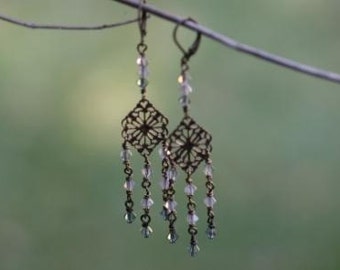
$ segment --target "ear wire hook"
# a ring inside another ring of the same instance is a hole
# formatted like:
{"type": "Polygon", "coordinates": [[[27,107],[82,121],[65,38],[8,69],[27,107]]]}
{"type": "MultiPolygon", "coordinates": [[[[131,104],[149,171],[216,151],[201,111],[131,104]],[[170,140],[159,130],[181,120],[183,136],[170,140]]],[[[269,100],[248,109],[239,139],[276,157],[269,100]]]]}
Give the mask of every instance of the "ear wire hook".
{"type": "Polygon", "coordinates": [[[201,40],[201,33],[197,32],[196,33],[196,38],[190,47],[186,51],[184,48],[180,43],[177,36],[178,30],[180,26],[189,21],[192,22],[196,23],[196,21],[195,20],[191,18],[186,18],[188,19],[185,19],[180,23],[176,25],[173,31],[173,39],[176,45],[180,50],[183,54],[182,60],[182,64],[186,64],[189,60],[197,51],[199,47],[201,40]]]}
{"type": "Polygon", "coordinates": [[[137,49],[140,54],[144,54],[147,49],[147,45],[144,43],[144,39],[147,33],[146,29],[147,17],[148,19],[147,13],[146,11],[142,9],[142,5],[146,3],[146,0],[140,0],[138,10],[138,22],[140,33],[141,38],[140,42],[137,46],[137,49]]]}

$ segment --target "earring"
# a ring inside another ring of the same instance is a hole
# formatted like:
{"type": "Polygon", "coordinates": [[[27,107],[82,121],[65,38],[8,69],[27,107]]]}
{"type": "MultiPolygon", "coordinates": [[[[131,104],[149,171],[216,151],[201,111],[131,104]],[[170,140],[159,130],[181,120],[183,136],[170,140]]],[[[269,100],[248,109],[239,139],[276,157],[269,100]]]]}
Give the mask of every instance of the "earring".
{"type": "MultiPolygon", "coordinates": [[[[205,185],[207,189],[204,203],[207,208],[207,228],[206,232],[209,239],[214,239],[216,235],[213,207],[216,202],[214,195],[214,185],[212,175],[213,170],[212,163],[210,156],[212,149],[211,141],[213,137],[195,121],[189,114],[189,106],[190,102],[189,95],[193,90],[189,83],[188,64],[189,60],[197,51],[199,47],[201,39],[201,34],[197,33],[196,39],[189,49],[185,50],[179,42],[177,38],[177,32],[180,25],[178,25],[174,28],[173,35],[174,42],[183,54],[181,61],[181,72],[178,81],[180,85],[181,93],[180,102],[183,109],[184,115],[181,121],[174,131],[170,135],[167,141],[170,159],[180,167],[186,174],[186,186],[184,191],[188,199],[187,206],[187,211],[188,232],[191,238],[190,241],[189,252],[191,256],[195,256],[199,251],[199,247],[197,241],[197,235],[198,231],[196,224],[199,219],[196,213],[196,203],[194,200],[194,194],[197,189],[193,182],[192,176],[202,161],[205,162],[204,172],[206,180],[205,185]]],[[[170,197],[167,202],[168,205],[175,204],[170,197]]],[[[173,207],[168,207],[170,214],[173,207]]],[[[174,194],[173,190],[170,194],[174,194]]],[[[192,19],[186,19],[193,21],[192,19]]]]}
{"type": "MultiPolygon", "coordinates": [[[[147,78],[148,74],[148,62],[145,55],[147,47],[144,41],[146,34],[146,29],[147,15],[145,11],[140,8],[138,12],[139,20],[139,27],[141,39],[137,47],[138,54],[137,63],[139,70],[139,77],[137,84],[141,92],[141,99],[128,115],[122,121],[122,136],[124,140],[122,146],[121,158],[124,165],[124,172],[126,176],[124,186],[126,193],[125,210],[126,208],[125,219],[127,223],[132,223],[136,218],[134,211],[134,203],[132,197],[133,190],[135,185],[133,178],[133,170],[130,161],[132,154],[128,146],[134,147],[144,158],[144,165],[142,171],[143,179],[141,185],[144,190],[144,195],[141,204],[143,209],[143,213],[140,218],[142,224],[141,233],[146,238],[150,237],[152,230],[150,226],[151,218],[149,213],[153,202],[150,191],[152,171],[150,162],[148,158],[155,147],[161,142],[165,140],[168,133],[167,127],[168,119],[154,107],[146,97],[146,88],[148,84],[147,78]]],[[[145,4],[145,0],[140,2],[145,4]]]]}

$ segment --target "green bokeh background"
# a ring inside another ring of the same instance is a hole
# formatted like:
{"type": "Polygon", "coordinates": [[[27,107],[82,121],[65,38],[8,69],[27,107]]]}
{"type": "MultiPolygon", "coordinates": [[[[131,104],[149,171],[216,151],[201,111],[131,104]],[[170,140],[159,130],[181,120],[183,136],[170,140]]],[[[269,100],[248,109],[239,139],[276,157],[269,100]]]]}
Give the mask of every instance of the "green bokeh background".
{"type": "MultiPolygon", "coordinates": [[[[139,224],[126,225],[122,218],[124,211],[123,173],[120,158],[120,121],[140,98],[136,83],[135,47],[139,37],[136,25],[98,32],[63,32],[25,29],[0,21],[0,270],[90,270],[127,269],[131,270],[170,269],[225,269],[242,270],[287,269],[294,270],[311,269],[340,270],[340,165],[340,89],[338,85],[302,75],[227,49],[205,38],[199,52],[191,61],[192,83],[195,91],[192,95],[192,114],[198,122],[213,134],[216,193],[218,200],[216,207],[218,238],[210,242],[204,235],[205,212],[202,201],[204,194],[204,177],[198,172],[195,177],[198,186],[200,255],[193,259],[188,256],[182,177],[178,182],[179,219],[178,228],[181,238],[175,246],[166,242],[166,225],[157,215],[161,206],[161,196],[158,183],[160,176],[156,171],[152,189],[154,201],[152,225],[155,231],[151,239],[144,240],[139,233],[139,224]]],[[[213,29],[248,44],[309,64],[340,72],[340,2],[336,0],[252,0],[177,1],[159,0],[151,3],[174,14],[192,17],[213,29]]],[[[28,21],[73,24],[97,24],[123,20],[136,16],[135,10],[110,1],[67,0],[1,0],[1,12],[28,21]]],[[[148,97],[171,120],[170,129],[174,128],[181,117],[177,79],[180,54],[171,39],[172,24],[153,17],[149,23],[147,42],[151,73],[148,97]]],[[[195,35],[184,30],[181,37],[188,45],[195,35]]],[[[134,154],[133,160],[136,173],[141,165],[139,156],[134,154]]],[[[137,210],[142,193],[137,190],[135,197],[137,210]]],[[[155,168],[160,166],[156,152],[152,159],[155,168]]]]}

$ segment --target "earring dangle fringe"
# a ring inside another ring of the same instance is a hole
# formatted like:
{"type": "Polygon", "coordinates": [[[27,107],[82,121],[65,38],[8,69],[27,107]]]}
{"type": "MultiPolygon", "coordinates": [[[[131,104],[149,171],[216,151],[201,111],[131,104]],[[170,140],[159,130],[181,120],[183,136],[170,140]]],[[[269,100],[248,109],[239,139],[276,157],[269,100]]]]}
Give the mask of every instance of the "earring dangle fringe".
{"type": "MultiPolygon", "coordinates": [[[[124,167],[124,172],[126,176],[124,187],[126,192],[125,211],[125,219],[128,223],[132,223],[136,218],[134,211],[134,203],[132,199],[132,195],[135,184],[133,177],[133,172],[130,161],[132,154],[129,148],[130,145],[137,150],[144,159],[144,165],[142,169],[142,181],[141,185],[144,190],[144,195],[141,203],[143,211],[140,218],[142,224],[141,231],[142,235],[146,238],[150,237],[152,230],[150,226],[151,219],[150,214],[150,209],[153,204],[150,191],[152,172],[151,164],[148,158],[152,151],[158,144],[166,139],[168,132],[167,128],[168,120],[165,116],[154,107],[146,97],[146,88],[148,84],[148,62],[145,55],[147,47],[144,41],[146,34],[147,13],[139,8],[138,12],[139,20],[139,27],[141,35],[141,39],[137,47],[138,56],[137,61],[139,72],[139,77],[137,84],[141,92],[141,98],[135,107],[122,121],[122,136],[124,140],[122,146],[121,156],[124,167]]],[[[141,4],[146,2],[141,0],[141,4]]]]}
{"type": "MultiPolygon", "coordinates": [[[[188,61],[196,53],[199,47],[201,39],[201,34],[197,32],[197,36],[191,47],[187,51],[182,47],[177,38],[177,31],[180,25],[178,23],[173,32],[174,41],[178,48],[182,51],[183,55],[181,59],[181,72],[178,81],[180,85],[181,93],[180,102],[183,108],[184,116],[179,124],[169,136],[167,142],[170,155],[170,159],[174,161],[186,174],[186,186],[184,190],[188,200],[187,205],[187,211],[188,232],[190,236],[189,254],[194,257],[200,250],[198,245],[197,238],[198,230],[196,224],[199,219],[196,213],[196,203],[194,199],[194,195],[197,189],[193,182],[192,176],[202,161],[206,162],[205,163],[204,173],[206,178],[206,185],[207,190],[204,202],[207,208],[207,219],[208,227],[206,231],[209,239],[214,239],[216,235],[213,207],[216,202],[214,195],[214,185],[212,177],[212,173],[213,169],[210,157],[212,149],[211,143],[212,139],[211,135],[199,125],[195,121],[189,114],[189,106],[190,102],[189,95],[193,90],[189,82],[189,76],[188,72],[189,68],[188,61]]],[[[192,19],[187,19],[193,21],[192,19]]]]}

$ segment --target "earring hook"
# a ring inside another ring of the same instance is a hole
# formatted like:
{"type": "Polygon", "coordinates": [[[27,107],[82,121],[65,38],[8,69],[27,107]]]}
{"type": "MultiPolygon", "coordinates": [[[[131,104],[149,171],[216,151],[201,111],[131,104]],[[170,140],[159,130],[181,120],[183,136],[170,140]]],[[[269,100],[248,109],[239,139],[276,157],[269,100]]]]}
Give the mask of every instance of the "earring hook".
{"type": "Polygon", "coordinates": [[[137,49],[140,54],[144,54],[147,49],[147,45],[144,43],[144,39],[147,33],[146,29],[147,17],[148,19],[147,13],[146,11],[142,9],[142,5],[146,4],[146,0],[141,0],[139,1],[138,14],[138,22],[141,39],[139,45],[138,43],[137,49]]]}
{"type": "Polygon", "coordinates": [[[180,43],[178,39],[177,34],[179,27],[181,26],[186,22],[190,21],[191,22],[197,23],[194,19],[190,18],[187,18],[182,21],[182,22],[177,24],[174,29],[173,32],[173,39],[176,45],[180,50],[183,54],[182,62],[184,63],[188,62],[191,57],[192,56],[196,53],[199,47],[201,40],[201,34],[200,32],[196,32],[196,38],[190,47],[186,51],[184,48],[180,43]]]}

